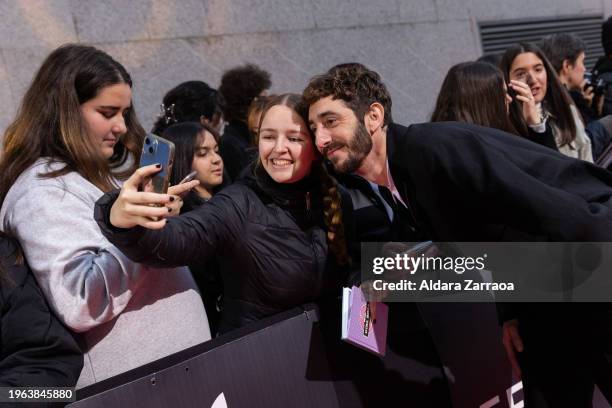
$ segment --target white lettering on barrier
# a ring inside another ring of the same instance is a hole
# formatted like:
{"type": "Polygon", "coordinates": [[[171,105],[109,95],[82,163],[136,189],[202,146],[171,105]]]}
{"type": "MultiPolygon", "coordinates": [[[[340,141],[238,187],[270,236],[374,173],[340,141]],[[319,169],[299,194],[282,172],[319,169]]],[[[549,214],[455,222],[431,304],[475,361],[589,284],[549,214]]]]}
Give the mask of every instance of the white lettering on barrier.
{"type": "Polygon", "coordinates": [[[212,408],[228,408],[226,400],[223,392],[221,392],[217,397],[213,403],[211,407],[212,408]]]}
{"type": "Polygon", "coordinates": [[[515,403],[513,398],[513,394],[517,393],[518,391],[522,390],[523,386],[522,385],[522,381],[519,381],[513,385],[506,391],[507,393],[508,402],[509,408],[524,408],[524,402],[525,401],[521,400],[515,403]]]}
{"type": "MultiPolygon", "coordinates": [[[[508,402],[508,408],[524,408],[524,401],[522,400],[515,402],[513,396],[515,394],[523,388],[521,380],[511,386],[506,391],[508,402]]],[[[491,408],[500,403],[500,399],[498,395],[485,402],[478,407],[481,408],[491,408]]]]}

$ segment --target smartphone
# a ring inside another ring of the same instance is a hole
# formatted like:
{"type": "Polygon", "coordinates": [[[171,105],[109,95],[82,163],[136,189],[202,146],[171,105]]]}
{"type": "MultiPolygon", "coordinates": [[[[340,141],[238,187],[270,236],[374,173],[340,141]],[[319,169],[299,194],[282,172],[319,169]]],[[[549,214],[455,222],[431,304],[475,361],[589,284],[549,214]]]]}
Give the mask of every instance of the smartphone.
{"type": "Polygon", "coordinates": [[[197,171],[192,171],[179,182],[178,184],[181,184],[186,183],[195,179],[198,173],[197,171]]]}
{"type": "Polygon", "coordinates": [[[506,91],[508,95],[513,99],[511,100],[515,102],[517,93],[516,92],[511,86],[507,86],[507,90],[506,91]]]}
{"type": "Polygon", "coordinates": [[[175,146],[172,142],[150,133],[145,136],[139,167],[155,164],[162,164],[162,169],[151,178],[152,191],[157,193],[166,194],[168,189],[174,160],[175,146]]]}

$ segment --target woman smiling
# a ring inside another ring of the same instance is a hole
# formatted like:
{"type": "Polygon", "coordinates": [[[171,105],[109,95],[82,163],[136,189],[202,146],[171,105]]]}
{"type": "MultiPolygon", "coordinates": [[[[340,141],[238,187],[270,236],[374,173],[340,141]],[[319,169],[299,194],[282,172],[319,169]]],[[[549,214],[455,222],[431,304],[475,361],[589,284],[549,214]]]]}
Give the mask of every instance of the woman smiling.
{"type": "Polygon", "coordinates": [[[149,217],[168,216],[165,208],[154,208],[140,203],[168,204],[169,195],[153,195],[136,191],[142,179],[158,171],[154,166],[142,168],[125,183],[119,195],[109,194],[98,202],[96,213],[102,232],[134,261],[160,266],[169,266],[205,262],[215,257],[219,260],[224,289],[224,301],[219,332],[223,333],[263,318],[317,299],[340,286],[339,265],[348,264],[339,194],[336,184],[325,172],[304,119],[308,115],[298,95],[286,94],[272,98],[264,107],[260,122],[259,159],[245,177],[212,197],[210,201],[195,210],[168,221],[164,219],[153,221],[149,217]]]}

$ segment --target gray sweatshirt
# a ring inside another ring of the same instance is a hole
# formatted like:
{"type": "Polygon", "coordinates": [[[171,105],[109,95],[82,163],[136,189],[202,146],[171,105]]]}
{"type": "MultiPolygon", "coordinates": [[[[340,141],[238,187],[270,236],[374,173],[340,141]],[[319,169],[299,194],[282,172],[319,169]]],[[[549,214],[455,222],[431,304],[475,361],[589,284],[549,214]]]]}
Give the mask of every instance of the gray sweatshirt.
{"type": "Polygon", "coordinates": [[[48,160],[40,159],[20,176],[10,190],[0,211],[0,228],[11,233],[19,240],[27,260],[50,304],[60,319],[70,328],[80,334],[85,354],[84,368],[77,384],[78,388],[97,382],[205,341],[211,338],[207,317],[201,299],[188,268],[154,269],[131,261],[103,237],[93,217],[95,201],[102,195],[102,191],[75,172],[56,178],[39,178],[37,174],[64,167],[59,164],[48,164],[48,160]]]}

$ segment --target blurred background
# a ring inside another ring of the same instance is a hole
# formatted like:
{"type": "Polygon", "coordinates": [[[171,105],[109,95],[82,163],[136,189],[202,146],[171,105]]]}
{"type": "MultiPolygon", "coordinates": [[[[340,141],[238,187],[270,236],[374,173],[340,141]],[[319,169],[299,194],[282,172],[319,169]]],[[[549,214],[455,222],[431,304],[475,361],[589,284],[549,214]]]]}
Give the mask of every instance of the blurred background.
{"type": "Polygon", "coordinates": [[[3,22],[0,26],[0,128],[2,132],[12,119],[23,93],[45,56],[55,47],[68,42],[80,42],[94,45],[106,51],[126,66],[135,81],[134,100],[138,115],[148,131],[155,120],[163,94],[178,83],[188,80],[202,80],[217,88],[223,71],[245,62],[253,62],[272,74],[272,92],[300,92],[311,77],[340,62],[360,62],[381,73],[393,97],[393,116],[397,122],[405,124],[428,120],[441,82],[449,67],[458,62],[476,59],[485,52],[494,52],[519,39],[535,40],[554,32],[575,32],[588,43],[587,60],[590,64],[603,53],[600,43],[600,23],[612,13],[612,0],[233,0],[0,0],[0,13],[3,22]]]}

